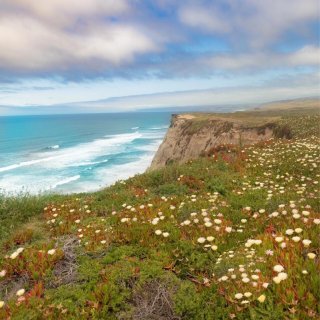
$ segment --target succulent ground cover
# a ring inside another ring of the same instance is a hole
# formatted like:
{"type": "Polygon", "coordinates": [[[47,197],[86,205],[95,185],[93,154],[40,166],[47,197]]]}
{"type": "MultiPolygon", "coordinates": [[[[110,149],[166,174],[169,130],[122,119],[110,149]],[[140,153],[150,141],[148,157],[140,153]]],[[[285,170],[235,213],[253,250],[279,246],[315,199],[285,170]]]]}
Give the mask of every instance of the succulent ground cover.
{"type": "Polygon", "coordinates": [[[67,196],[51,196],[29,199],[1,199],[0,213],[14,212],[18,219],[8,221],[2,218],[6,226],[16,225],[1,236],[0,273],[0,319],[307,319],[320,319],[319,235],[320,225],[319,195],[320,157],[318,115],[282,117],[280,126],[290,128],[293,139],[274,139],[241,149],[236,146],[219,146],[201,158],[183,165],[171,165],[161,170],[142,174],[96,193],[67,196]]]}

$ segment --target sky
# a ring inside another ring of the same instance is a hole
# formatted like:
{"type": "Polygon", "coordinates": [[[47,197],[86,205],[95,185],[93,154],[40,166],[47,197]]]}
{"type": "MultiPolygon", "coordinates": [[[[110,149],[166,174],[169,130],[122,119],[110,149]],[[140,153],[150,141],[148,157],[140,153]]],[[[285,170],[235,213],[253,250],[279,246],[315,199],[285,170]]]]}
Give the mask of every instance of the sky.
{"type": "Polygon", "coordinates": [[[320,11],[319,0],[148,0],[0,0],[0,115],[17,114],[75,112],[79,111],[92,112],[114,112],[150,108],[254,104],[277,100],[320,96],[320,28],[319,23],[320,11]]]}

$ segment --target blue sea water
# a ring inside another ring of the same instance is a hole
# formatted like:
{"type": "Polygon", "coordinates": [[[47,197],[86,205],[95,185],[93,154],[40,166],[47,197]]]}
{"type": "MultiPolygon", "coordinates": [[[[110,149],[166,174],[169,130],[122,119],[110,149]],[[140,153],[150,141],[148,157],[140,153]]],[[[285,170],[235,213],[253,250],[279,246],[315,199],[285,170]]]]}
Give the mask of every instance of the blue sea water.
{"type": "Polygon", "coordinates": [[[170,113],[164,112],[97,114],[26,116],[0,117],[0,193],[11,193],[28,192],[33,194],[47,192],[69,193],[94,191],[135,174],[144,172],[149,165],[168,128],[170,120],[170,113]]]}

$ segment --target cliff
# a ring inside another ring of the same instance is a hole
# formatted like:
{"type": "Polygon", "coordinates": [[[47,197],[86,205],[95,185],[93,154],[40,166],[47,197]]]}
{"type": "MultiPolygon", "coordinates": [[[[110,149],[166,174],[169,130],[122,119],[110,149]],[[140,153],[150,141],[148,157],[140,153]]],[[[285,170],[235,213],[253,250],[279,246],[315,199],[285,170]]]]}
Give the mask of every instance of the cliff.
{"type": "Polygon", "coordinates": [[[276,119],[272,118],[260,117],[251,118],[247,112],[247,117],[243,118],[241,112],[233,114],[195,114],[173,115],[170,127],[152,162],[150,169],[157,169],[166,165],[172,162],[182,163],[195,158],[215,147],[222,144],[243,145],[249,145],[272,138],[276,119]]]}

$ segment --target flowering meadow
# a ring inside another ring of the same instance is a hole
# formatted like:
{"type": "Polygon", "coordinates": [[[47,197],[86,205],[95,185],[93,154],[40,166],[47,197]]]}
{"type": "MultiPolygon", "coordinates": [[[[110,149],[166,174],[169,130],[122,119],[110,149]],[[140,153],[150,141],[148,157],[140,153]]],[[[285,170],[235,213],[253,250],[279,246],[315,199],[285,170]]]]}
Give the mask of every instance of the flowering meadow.
{"type": "Polygon", "coordinates": [[[17,217],[29,210],[37,211],[25,219],[7,222],[7,226],[18,223],[0,238],[0,319],[258,319],[320,319],[319,233],[320,229],[319,191],[320,161],[319,128],[320,116],[284,116],[280,122],[292,131],[292,140],[274,138],[256,145],[244,147],[226,146],[213,149],[202,157],[183,165],[171,165],[163,169],[135,176],[96,193],[33,199],[25,208],[19,202],[15,208],[14,200],[0,201],[1,212],[14,212],[17,217]]]}

